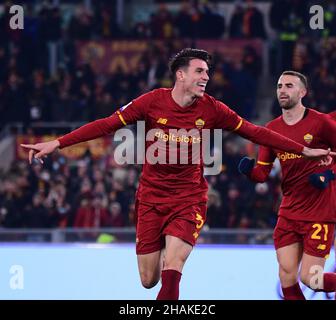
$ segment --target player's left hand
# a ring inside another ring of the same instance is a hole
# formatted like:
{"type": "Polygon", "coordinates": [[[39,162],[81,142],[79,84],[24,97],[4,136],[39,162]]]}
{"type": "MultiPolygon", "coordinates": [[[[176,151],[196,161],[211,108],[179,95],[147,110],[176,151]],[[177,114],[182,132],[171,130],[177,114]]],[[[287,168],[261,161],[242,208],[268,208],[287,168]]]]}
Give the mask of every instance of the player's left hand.
{"type": "Polygon", "coordinates": [[[336,177],[334,172],[330,169],[328,169],[323,172],[319,173],[315,173],[310,175],[309,178],[310,183],[315,187],[321,190],[323,190],[327,188],[331,180],[335,180],[336,177]]]}

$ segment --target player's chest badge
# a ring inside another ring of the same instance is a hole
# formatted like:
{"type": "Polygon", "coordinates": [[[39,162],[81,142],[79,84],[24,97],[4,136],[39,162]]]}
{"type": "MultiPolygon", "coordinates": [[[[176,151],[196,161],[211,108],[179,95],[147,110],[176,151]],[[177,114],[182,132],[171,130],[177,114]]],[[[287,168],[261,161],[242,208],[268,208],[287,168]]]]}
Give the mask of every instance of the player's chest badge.
{"type": "Polygon", "coordinates": [[[203,119],[199,118],[195,121],[195,124],[198,129],[202,129],[204,126],[205,125],[205,121],[203,119]]]}
{"type": "Polygon", "coordinates": [[[157,123],[161,124],[166,125],[168,121],[169,120],[165,118],[161,118],[161,116],[157,121],[157,123]]]}
{"type": "Polygon", "coordinates": [[[311,143],[313,139],[313,135],[312,135],[308,133],[304,135],[304,141],[309,144],[311,143]]]}

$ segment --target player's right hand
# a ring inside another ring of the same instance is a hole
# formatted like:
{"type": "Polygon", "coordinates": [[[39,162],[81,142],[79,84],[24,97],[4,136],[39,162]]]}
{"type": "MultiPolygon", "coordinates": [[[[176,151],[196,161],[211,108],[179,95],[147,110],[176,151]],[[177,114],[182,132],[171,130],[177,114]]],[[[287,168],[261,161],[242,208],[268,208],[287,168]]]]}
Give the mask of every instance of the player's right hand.
{"type": "Polygon", "coordinates": [[[243,157],[240,161],[238,166],[238,170],[241,174],[248,175],[250,174],[255,164],[255,159],[252,159],[248,157],[243,157]]]}
{"type": "Polygon", "coordinates": [[[59,141],[57,139],[47,142],[40,143],[34,144],[21,144],[21,148],[22,147],[26,149],[29,149],[29,163],[32,164],[33,159],[37,159],[40,163],[44,164],[42,158],[51,153],[55,151],[60,145],[59,141]]]}

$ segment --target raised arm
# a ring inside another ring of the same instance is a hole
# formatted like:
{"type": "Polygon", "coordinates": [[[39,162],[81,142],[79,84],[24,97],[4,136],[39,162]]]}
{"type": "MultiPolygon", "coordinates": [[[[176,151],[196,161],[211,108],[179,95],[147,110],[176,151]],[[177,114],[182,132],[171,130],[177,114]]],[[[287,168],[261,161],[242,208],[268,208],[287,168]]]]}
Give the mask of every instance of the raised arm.
{"type": "Polygon", "coordinates": [[[115,113],[107,118],[105,118],[94,121],[82,126],[67,134],[54,140],[46,142],[34,144],[20,144],[24,148],[29,149],[29,163],[32,163],[34,157],[42,163],[43,163],[42,158],[49,154],[53,152],[58,148],[62,149],[62,148],[73,145],[78,143],[87,141],[95,139],[111,133],[122,127],[123,125],[122,121],[117,117],[119,116],[115,113]]]}
{"type": "Polygon", "coordinates": [[[148,93],[143,95],[121,108],[109,117],[97,120],[89,123],[55,140],[47,142],[34,144],[20,144],[24,148],[29,149],[29,161],[31,164],[34,158],[43,163],[42,158],[59,148],[61,149],[79,143],[95,139],[112,133],[124,126],[128,124],[131,124],[139,120],[144,120],[145,116],[145,108],[150,105],[153,98],[153,92],[148,93]]]}

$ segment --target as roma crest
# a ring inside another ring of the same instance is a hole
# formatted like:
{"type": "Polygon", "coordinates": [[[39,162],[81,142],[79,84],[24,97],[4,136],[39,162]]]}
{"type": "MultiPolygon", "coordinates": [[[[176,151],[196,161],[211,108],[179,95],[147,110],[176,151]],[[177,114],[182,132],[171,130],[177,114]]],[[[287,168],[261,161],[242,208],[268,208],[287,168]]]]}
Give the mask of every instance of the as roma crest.
{"type": "Polygon", "coordinates": [[[304,134],[304,139],[306,143],[310,144],[312,142],[313,138],[314,137],[310,134],[308,132],[305,136],[304,134]]]}
{"type": "Polygon", "coordinates": [[[195,124],[198,129],[202,129],[204,127],[205,123],[206,122],[202,119],[200,118],[196,120],[195,123],[195,124]]]}

